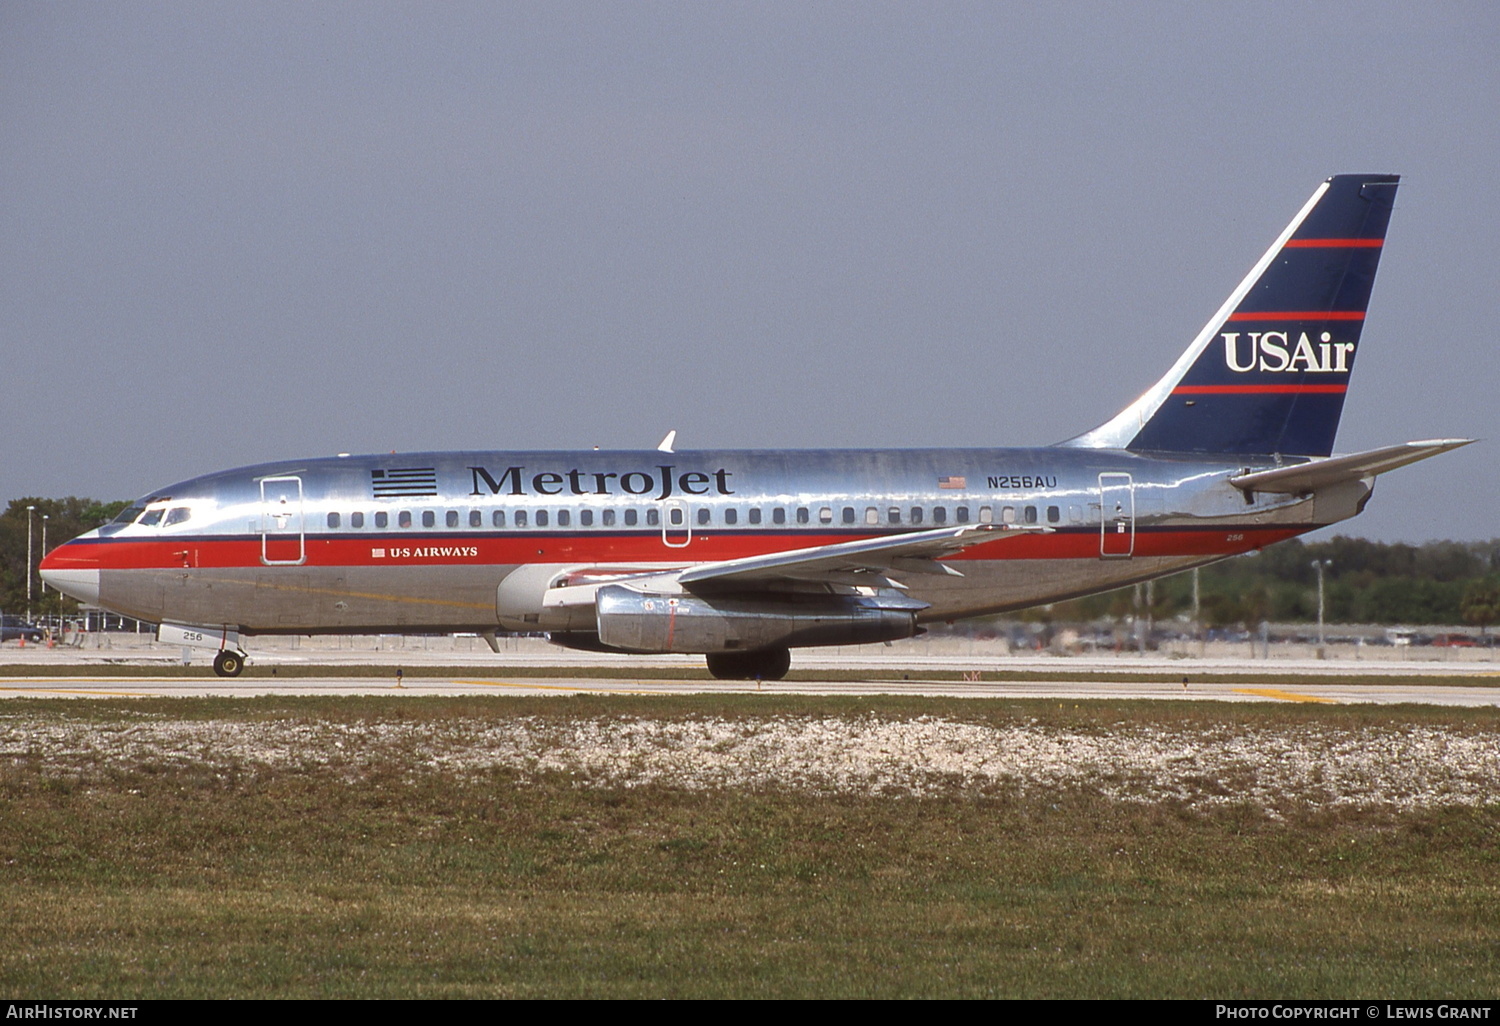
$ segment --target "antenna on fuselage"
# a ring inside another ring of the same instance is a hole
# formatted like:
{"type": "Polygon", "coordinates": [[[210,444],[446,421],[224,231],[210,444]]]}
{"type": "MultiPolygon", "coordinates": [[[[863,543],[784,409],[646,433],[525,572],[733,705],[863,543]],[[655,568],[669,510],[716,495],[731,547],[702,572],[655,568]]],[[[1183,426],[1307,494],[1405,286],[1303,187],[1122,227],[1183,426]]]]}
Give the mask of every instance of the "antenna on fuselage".
{"type": "Polygon", "coordinates": [[[666,453],[674,453],[674,449],[677,432],[676,429],[670,429],[657,448],[657,450],[666,453]]]}

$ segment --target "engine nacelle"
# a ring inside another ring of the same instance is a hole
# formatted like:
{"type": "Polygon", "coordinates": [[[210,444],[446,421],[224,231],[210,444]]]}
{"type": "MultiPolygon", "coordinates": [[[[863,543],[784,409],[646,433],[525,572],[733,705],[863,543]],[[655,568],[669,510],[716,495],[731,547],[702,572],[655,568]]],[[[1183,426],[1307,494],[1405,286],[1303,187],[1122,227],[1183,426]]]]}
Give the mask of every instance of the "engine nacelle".
{"type": "Polygon", "coordinates": [[[502,629],[519,632],[544,631],[593,631],[594,611],[589,604],[551,606],[546,601],[548,594],[561,586],[580,568],[547,564],[527,564],[514,569],[498,584],[496,600],[497,621],[502,629]]]}
{"type": "Polygon", "coordinates": [[[619,584],[599,588],[596,603],[599,642],[612,649],[638,653],[723,653],[763,649],[871,643],[912,637],[917,633],[916,616],[927,604],[899,595],[816,595],[755,598],[721,598],[682,594],[667,595],[643,592],[619,584]]]}

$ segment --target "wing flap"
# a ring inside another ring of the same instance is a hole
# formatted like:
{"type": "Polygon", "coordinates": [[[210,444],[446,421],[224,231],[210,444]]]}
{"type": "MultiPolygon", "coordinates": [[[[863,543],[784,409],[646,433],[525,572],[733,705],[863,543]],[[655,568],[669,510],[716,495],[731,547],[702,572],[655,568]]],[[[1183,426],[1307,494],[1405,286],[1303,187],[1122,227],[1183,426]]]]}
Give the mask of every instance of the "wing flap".
{"type": "Polygon", "coordinates": [[[1054,530],[1040,525],[974,524],[834,544],[693,566],[676,575],[680,585],[691,589],[695,586],[731,584],[763,584],[780,580],[816,581],[853,574],[869,574],[873,583],[888,570],[962,576],[939,561],[971,546],[1054,530]]]}

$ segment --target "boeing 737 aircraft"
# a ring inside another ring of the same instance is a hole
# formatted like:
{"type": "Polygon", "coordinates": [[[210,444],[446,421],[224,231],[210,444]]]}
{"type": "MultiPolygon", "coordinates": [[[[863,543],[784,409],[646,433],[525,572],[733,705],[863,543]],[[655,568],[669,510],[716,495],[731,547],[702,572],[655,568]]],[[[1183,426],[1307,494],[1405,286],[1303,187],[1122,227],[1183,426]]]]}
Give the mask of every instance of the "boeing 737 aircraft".
{"type": "Polygon", "coordinates": [[[1347,455],[1331,454],[1398,183],[1395,175],[1340,175],[1324,181],[1162,379],[1115,417],[1076,438],[1040,448],[674,452],[670,440],[657,451],[411,453],[276,462],[202,476],[152,492],[107,525],[51,551],[40,568],[46,582],[82,602],[158,624],[162,641],[215,648],[217,673],[232,677],[244,667],[243,636],[262,634],[478,632],[495,647],[498,632],[543,632],[563,647],[625,653],[700,653],[715,677],[779,679],[787,672],[793,647],[876,642],[916,636],[927,623],[1013,610],[1130,585],[1256,549],[1352,517],[1364,509],[1377,475],[1468,443],[1462,439],[1413,442],[1347,455]]]}

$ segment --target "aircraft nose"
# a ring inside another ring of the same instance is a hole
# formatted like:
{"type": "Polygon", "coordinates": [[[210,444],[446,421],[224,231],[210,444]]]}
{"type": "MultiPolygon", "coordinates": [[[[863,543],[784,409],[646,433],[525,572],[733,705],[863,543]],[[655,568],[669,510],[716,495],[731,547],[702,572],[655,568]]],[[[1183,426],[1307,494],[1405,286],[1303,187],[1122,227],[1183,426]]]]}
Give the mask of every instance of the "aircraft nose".
{"type": "MultiPolygon", "coordinates": [[[[97,605],[100,592],[100,568],[98,559],[92,554],[92,546],[79,544],[76,540],[58,547],[44,557],[39,568],[39,575],[49,586],[66,595],[88,605],[97,605]]],[[[94,533],[90,532],[83,539],[94,533]]]]}

